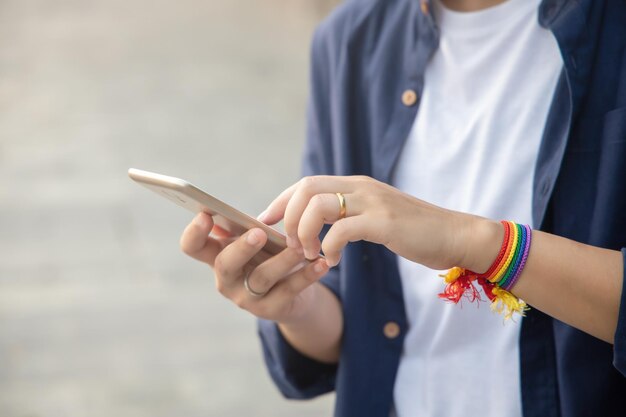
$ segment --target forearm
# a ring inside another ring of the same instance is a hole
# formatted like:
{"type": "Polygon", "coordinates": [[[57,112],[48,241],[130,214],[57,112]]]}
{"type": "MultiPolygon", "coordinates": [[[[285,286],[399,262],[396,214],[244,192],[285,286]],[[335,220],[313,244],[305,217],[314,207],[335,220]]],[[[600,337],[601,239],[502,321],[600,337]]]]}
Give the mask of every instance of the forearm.
{"type": "MultiPolygon", "coordinates": [[[[511,290],[516,295],[532,306],[559,320],[612,344],[617,323],[623,279],[623,258],[620,252],[583,244],[561,237],[538,231],[533,231],[530,252],[526,265],[517,283],[511,290]]],[[[501,226],[495,222],[482,220],[479,227],[483,230],[475,234],[483,241],[472,245],[476,253],[466,267],[477,271],[487,269],[497,253],[502,240],[501,226]]]]}
{"type": "Polygon", "coordinates": [[[322,284],[315,284],[317,293],[315,307],[305,316],[292,323],[279,323],[279,329],[289,344],[304,355],[324,363],[337,363],[339,359],[341,337],[343,330],[343,316],[340,302],[334,294],[322,284]]]}
{"type": "Polygon", "coordinates": [[[617,322],[623,278],[623,260],[620,252],[598,248],[542,232],[533,232],[533,240],[528,261],[518,283],[512,290],[515,294],[540,310],[560,320],[612,344],[617,322]]]}

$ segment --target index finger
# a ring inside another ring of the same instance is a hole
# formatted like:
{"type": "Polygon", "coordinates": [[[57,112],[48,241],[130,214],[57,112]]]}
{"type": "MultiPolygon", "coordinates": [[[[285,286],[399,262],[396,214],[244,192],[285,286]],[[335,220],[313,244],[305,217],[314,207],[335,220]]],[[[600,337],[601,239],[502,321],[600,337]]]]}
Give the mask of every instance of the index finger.
{"type": "Polygon", "coordinates": [[[354,184],[349,178],[333,176],[317,176],[313,177],[304,177],[298,184],[287,203],[285,210],[284,217],[285,231],[287,235],[287,242],[290,247],[299,247],[300,245],[298,238],[298,227],[302,216],[312,197],[318,194],[323,194],[330,193],[334,194],[339,193],[344,193],[348,194],[352,192],[354,188],[354,184]]]}
{"type": "Polygon", "coordinates": [[[289,201],[290,200],[298,185],[298,183],[296,183],[286,189],[277,197],[271,202],[267,208],[262,214],[258,216],[258,220],[263,222],[268,225],[273,225],[280,221],[284,216],[285,210],[289,201]]]}

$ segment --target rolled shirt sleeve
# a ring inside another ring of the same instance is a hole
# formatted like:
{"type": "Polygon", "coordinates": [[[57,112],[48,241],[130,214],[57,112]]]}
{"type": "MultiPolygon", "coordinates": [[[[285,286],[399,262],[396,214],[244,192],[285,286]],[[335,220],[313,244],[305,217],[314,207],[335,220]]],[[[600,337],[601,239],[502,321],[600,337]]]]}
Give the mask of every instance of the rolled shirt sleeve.
{"type": "MultiPolygon", "coordinates": [[[[266,320],[258,320],[258,330],[263,350],[265,362],[271,377],[283,395],[288,398],[295,399],[308,399],[334,390],[337,365],[319,362],[302,354],[294,348],[286,341],[275,322],[266,320]]],[[[338,271],[332,270],[323,278],[322,283],[338,296],[338,271]]]]}

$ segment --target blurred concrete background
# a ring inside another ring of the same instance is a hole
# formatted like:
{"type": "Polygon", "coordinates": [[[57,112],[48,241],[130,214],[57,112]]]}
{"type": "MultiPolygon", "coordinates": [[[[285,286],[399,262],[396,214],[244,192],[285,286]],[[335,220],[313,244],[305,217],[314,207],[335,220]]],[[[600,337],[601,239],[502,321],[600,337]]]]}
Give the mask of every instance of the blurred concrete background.
{"type": "Polygon", "coordinates": [[[125,171],[131,166],[183,177],[252,214],[259,213],[276,194],[297,179],[303,136],[309,42],[313,27],[338,0],[0,0],[0,417],[147,416],[319,416],[332,414],[332,396],[305,403],[284,400],[270,381],[263,365],[253,319],[216,294],[210,269],[182,255],[177,238],[192,215],[129,181],[125,171]]]}

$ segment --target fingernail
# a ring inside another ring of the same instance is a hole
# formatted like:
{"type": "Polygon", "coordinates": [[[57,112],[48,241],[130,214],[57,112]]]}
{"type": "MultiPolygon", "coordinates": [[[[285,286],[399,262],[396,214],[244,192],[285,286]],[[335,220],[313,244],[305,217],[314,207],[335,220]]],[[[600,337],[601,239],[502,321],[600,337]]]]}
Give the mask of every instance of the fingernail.
{"type": "Polygon", "coordinates": [[[319,273],[317,274],[324,272],[325,268],[326,270],[325,262],[323,261],[318,261],[314,264],[313,268],[314,272],[319,273]]]}
{"type": "Polygon", "coordinates": [[[267,214],[267,209],[265,210],[257,216],[257,220],[261,221],[265,221],[264,220],[267,214]]]}
{"type": "Polygon", "coordinates": [[[255,229],[248,234],[248,235],[246,239],[247,243],[253,246],[256,246],[260,241],[258,234],[258,233],[255,229]]]}
{"type": "Polygon", "coordinates": [[[206,219],[204,214],[200,213],[194,219],[194,224],[202,228],[206,227],[207,223],[206,219]]]}
{"type": "Polygon", "coordinates": [[[306,259],[313,260],[317,258],[317,257],[314,251],[308,250],[304,250],[304,254],[306,259]]]}

